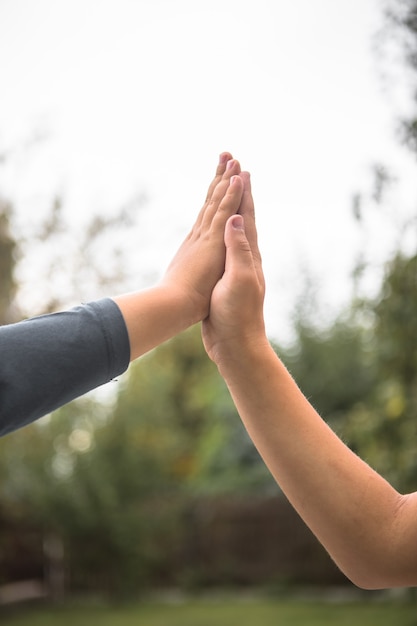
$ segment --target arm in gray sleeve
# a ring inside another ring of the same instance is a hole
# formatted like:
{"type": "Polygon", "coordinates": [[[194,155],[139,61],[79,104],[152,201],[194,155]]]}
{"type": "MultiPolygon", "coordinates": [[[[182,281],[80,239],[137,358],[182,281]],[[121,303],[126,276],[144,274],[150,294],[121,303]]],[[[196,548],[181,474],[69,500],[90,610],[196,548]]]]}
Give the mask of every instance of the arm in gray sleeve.
{"type": "Polygon", "coordinates": [[[26,321],[0,327],[0,436],[13,431],[60,407],[64,404],[109,381],[127,370],[130,358],[130,347],[127,329],[119,307],[110,299],[103,299],[62,312],[32,318],[26,321]]]}

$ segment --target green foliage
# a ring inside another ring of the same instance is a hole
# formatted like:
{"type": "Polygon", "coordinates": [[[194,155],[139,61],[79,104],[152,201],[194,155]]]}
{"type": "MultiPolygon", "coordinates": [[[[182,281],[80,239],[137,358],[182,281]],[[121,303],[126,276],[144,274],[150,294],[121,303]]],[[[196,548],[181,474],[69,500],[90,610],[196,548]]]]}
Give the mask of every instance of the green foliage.
{"type": "Polygon", "coordinates": [[[254,484],[258,487],[270,485],[270,480],[238,417],[228,392],[215,367],[208,359],[202,346],[199,329],[195,327],[157,349],[132,367],[125,387],[119,396],[114,420],[127,426],[127,437],[133,438],[143,459],[147,459],[148,466],[155,477],[162,472],[161,481],[168,489],[176,488],[193,492],[224,491],[235,489],[245,489],[254,484]]]}
{"type": "Polygon", "coordinates": [[[408,256],[398,251],[386,265],[385,275],[379,293],[375,299],[353,304],[349,312],[324,328],[319,328],[301,310],[295,322],[296,338],[293,346],[286,350],[277,349],[302,390],[318,411],[357,453],[402,491],[416,490],[417,480],[417,359],[416,343],[417,333],[417,256],[408,256]]]}
{"type": "Polygon", "coordinates": [[[415,108],[417,97],[416,81],[417,65],[417,4],[416,0],[389,0],[387,12],[389,19],[389,33],[390,38],[396,35],[401,41],[406,63],[410,71],[408,76],[411,88],[411,94],[414,106],[414,110],[401,120],[402,138],[404,142],[410,149],[413,153],[417,153],[417,112],[415,108]]]}
{"type": "Polygon", "coordinates": [[[301,319],[296,321],[296,340],[288,350],[277,349],[302,391],[321,415],[335,426],[355,404],[364,400],[369,394],[375,382],[375,372],[368,331],[355,322],[355,317],[351,314],[345,317],[342,316],[325,328],[317,328],[312,320],[301,319]]]}
{"type": "Polygon", "coordinates": [[[122,428],[115,427],[100,405],[90,400],[84,400],[69,405],[57,412],[54,416],[17,432],[0,441],[2,449],[1,471],[2,502],[8,509],[9,518],[14,514],[16,519],[25,517],[48,534],[53,532],[63,540],[66,547],[66,559],[70,566],[72,587],[99,588],[117,595],[136,592],[151,573],[155,561],[170,541],[169,517],[173,515],[171,501],[162,501],[155,489],[157,481],[149,471],[146,462],[136,452],[122,428]],[[155,517],[155,509],[166,523],[160,528],[155,517]],[[151,500],[156,506],[150,507],[151,500]]]}
{"type": "Polygon", "coordinates": [[[366,305],[373,318],[373,349],[377,372],[376,381],[366,401],[357,405],[351,412],[345,433],[357,451],[394,483],[397,487],[406,491],[415,490],[417,481],[417,359],[415,346],[417,334],[417,256],[407,257],[398,252],[388,264],[379,297],[366,305]]]}
{"type": "MultiPolygon", "coordinates": [[[[409,244],[413,240],[415,249],[415,215],[398,223],[398,206],[394,209],[390,222],[398,241],[396,250],[387,261],[378,296],[374,300],[362,302],[369,323],[371,355],[376,376],[368,394],[348,411],[343,426],[344,436],[353,448],[400,489],[404,491],[415,491],[417,483],[417,394],[416,390],[417,374],[416,338],[417,334],[417,258],[409,244]],[[406,243],[408,252],[404,252],[406,243]]],[[[411,88],[410,107],[406,117],[400,120],[401,138],[415,156],[417,152],[417,73],[417,0],[388,0],[386,4],[388,18],[384,44],[388,47],[394,41],[402,47],[404,64],[398,70],[408,69],[407,77],[411,88]]],[[[385,168],[379,166],[375,171],[374,192],[372,200],[376,203],[384,204],[386,187],[394,181],[385,168]]],[[[367,266],[363,254],[357,268],[358,272],[356,278],[360,278],[367,266]]],[[[362,217],[362,206],[356,201],[354,208],[355,215],[360,221],[362,217]]]]}
{"type": "Polygon", "coordinates": [[[415,348],[415,343],[417,335],[417,256],[407,257],[399,252],[387,265],[386,277],[382,286],[381,293],[374,307],[375,320],[376,324],[375,332],[381,372],[383,376],[392,376],[395,372],[397,377],[407,389],[407,395],[411,393],[417,382],[417,352],[415,348]]]}

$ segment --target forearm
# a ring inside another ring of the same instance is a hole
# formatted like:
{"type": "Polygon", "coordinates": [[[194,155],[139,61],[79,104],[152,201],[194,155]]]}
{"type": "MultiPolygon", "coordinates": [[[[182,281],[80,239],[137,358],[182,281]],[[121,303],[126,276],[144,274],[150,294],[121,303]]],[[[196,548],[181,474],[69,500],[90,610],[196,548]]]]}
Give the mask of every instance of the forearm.
{"type": "Polygon", "coordinates": [[[187,295],[167,286],[161,285],[146,290],[119,296],[113,298],[122,313],[128,332],[130,344],[131,360],[135,359],[199,321],[187,295]]]}
{"type": "Polygon", "coordinates": [[[343,571],[357,584],[364,587],[378,587],[412,585],[417,583],[415,560],[415,498],[401,496],[381,477],[344,445],[310,405],[271,348],[263,346],[259,349],[254,345],[247,351],[241,345],[228,351],[228,356],[220,364],[220,370],[228,386],[245,426],[268,467],[290,501],[343,571]],[[410,545],[414,555],[410,557],[410,545]]]}

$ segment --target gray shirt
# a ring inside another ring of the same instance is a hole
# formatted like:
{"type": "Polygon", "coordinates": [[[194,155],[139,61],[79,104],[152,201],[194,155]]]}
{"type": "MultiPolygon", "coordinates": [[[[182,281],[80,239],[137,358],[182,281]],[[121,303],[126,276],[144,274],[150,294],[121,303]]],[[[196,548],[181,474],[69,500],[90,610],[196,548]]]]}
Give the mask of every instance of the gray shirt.
{"type": "Polygon", "coordinates": [[[31,422],[83,394],[111,380],[126,370],[130,360],[130,347],[127,329],[120,310],[112,299],[103,299],[73,308],[67,311],[36,317],[21,322],[0,327],[0,436],[31,422]]]}

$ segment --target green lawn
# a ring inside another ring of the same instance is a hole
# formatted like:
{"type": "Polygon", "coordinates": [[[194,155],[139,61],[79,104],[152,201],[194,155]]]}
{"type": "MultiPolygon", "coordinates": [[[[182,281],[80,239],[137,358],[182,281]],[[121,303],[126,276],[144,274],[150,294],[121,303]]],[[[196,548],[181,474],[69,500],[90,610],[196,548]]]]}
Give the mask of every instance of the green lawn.
{"type": "Polygon", "coordinates": [[[125,607],[70,607],[58,609],[43,609],[7,612],[0,615],[0,623],[4,626],[242,626],[252,626],[256,624],[263,626],[323,626],[327,624],[353,626],[417,626],[417,607],[403,604],[371,603],[330,604],[307,602],[283,601],[266,601],[256,600],[243,602],[230,600],[213,602],[205,601],[193,601],[169,605],[144,604],[125,607]]]}

